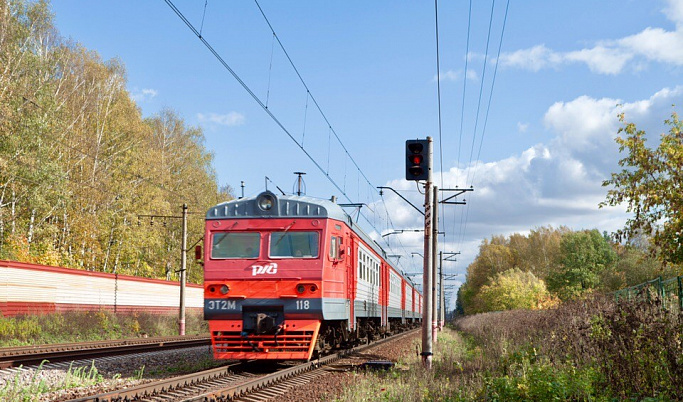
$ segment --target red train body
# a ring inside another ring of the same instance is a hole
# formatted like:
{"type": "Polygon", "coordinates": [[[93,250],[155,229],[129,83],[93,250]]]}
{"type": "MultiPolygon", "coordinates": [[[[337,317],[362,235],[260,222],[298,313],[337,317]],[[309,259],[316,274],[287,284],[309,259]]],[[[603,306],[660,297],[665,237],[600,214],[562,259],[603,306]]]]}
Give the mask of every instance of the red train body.
{"type": "Polygon", "coordinates": [[[385,252],[355,225],[347,214],[335,202],[299,196],[279,196],[267,191],[253,198],[236,200],[218,205],[209,210],[206,217],[204,260],[204,314],[209,323],[215,359],[230,359],[309,360],[316,352],[343,347],[413,325],[420,321],[422,297],[405,277],[387,261],[385,252]]]}

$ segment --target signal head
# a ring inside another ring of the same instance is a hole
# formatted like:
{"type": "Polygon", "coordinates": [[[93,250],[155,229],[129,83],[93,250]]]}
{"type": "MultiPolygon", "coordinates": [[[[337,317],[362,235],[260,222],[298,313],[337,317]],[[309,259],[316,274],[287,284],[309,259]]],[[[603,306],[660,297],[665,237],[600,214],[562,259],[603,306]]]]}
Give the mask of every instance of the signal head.
{"type": "Polygon", "coordinates": [[[429,139],[422,140],[406,140],[406,180],[416,181],[423,180],[428,180],[431,168],[429,139]]]}

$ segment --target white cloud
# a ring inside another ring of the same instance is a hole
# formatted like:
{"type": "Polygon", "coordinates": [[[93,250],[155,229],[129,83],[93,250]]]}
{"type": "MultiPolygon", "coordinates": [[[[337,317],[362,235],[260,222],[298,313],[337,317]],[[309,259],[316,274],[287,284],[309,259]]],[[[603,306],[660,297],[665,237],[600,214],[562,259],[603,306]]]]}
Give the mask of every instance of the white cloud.
{"type": "Polygon", "coordinates": [[[681,29],[673,32],[666,31],[660,28],[648,28],[639,33],[619,40],[618,45],[626,51],[630,51],[643,57],[647,60],[659,62],[679,66],[683,65],[683,26],[681,29]]]}
{"type": "Polygon", "coordinates": [[[668,6],[664,8],[663,12],[670,20],[674,22],[678,25],[683,24],[683,1],[679,0],[667,0],[668,6]]]}
{"type": "Polygon", "coordinates": [[[661,28],[648,27],[640,32],[626,37],[614,40],[603,40],[597,41],[595,46],[578,50],[563,52],[554,51],[543,44],[529,48],[501,54],[499,60],[501,66],[524,69],[536,72],[546,68],[558,68],[565,64],[574,63],[583,63],[594,73],[609,75],[619,74],[629,67],[636,71],[642,70],[646,62],[655,62],[679,66],[683,66],[683,0],[669,0],[668,5],[663,11],[670,20],[676,23],[676,31],[667,31],[661,28]]]}
{"type": "Polygon", "coordinates": [[[518,130],[520,133],[524,133],[528,131],[529,125],[530,124],[526,123],[518,122],[517,125],[518,130]]]}
{"type": "Polygon", "coordinates": [[[148,88],[140,90],[136,88],[131,92],[131,97],[134,101],[139,103],[148,101],[154,98],[158,95],[158,91],[154,89],[150,89],[148,88]]]}
{"type": "Polygon", "coordinates": [[[245,124],[245,117],[243,114],[233,111],[226,114],[208,113],[197,113],[197,119],[202,123],[207,123],[220,125],[227,126],[237,126],[245,124]]]}
{"type": "Polygon", "coordinates": [[[142,92],[143,95],[148,96],[152,98],[156,97],[158,93],[159,92],[153,89],[143,89],[142,92]]]}
{"type": "Polygon", "coordinates": [[[534,71],[538,71],[549,66],[560,62],[560,57],[544,45],[538,45],[531,48],[519,50],[511,53],[504,53],[500,55],[499,63],[504,67],[515,67],[534,71]]]}
{"type": "Polygon", "coordinates": [[[628,61],[633,58],[633,54],[623,49],[608,48],[603,46],[597,46],[590,49],[585,49],[569,52],[560,57],[567,62],[582,62],[586,64],[592,72],[603,74],[617,74],[621,72],[628,61]]]}
{"type": "Polygon", "coordinates": [[[565,52],[556,52],[548,48],[544,45],[538,45],[528,49],[518,50],[514,52],[501,54],[499,61],[502,67],[512,67],[529,70],[536,72],[542,69],[549,68],[558,68],[562,65],[566,64],[579,62],[587,65],[591,71],[601,74],[618,74],[623,70],[627,62],[634,57],[633,52],[625,47],[616,48],[603,45],[599,45],[589,49],[582,49],[577,51],[565,52]]]}
{"type": "Polygon", "coordinates": [[[550,106],[544,117],[545,124],[557,134],[562,146],[575,150],[585,150],[604,146],[613,139],[612,134],[616,133],[617,115],[616,108],[620,100],[607,98],[597,99],[586,96],[582,96],[570,102],[558,102],[550,106]]]}
{"type": "MultiPolygon", "coordinates": [[[[448,70],[448,71],[439,74],[439,77],[441,81],[459,81],[461,76],[463,74],[459,71],[448,70]]],[[[435,83],[437,80],[437,75],[434,75],[433,80],[435,83]]]]}
{"type": "MultiPolygon", "coordinates": [[[[648,98],[631,102],[608,98],[599,99],[583,96],[567,102],[558,102],[548,107],[544,117],[545,128],[555,135],[549,142],[534,145],[519,154],[500,160],[483,163],[478,161],[466,167],[452,167],[443,173],[445,187],[463,186],[465,177],[473,178],[474,191],[460,196],[468,200],[468,206],[447,206],[441,219],[450,228],[458,228],[461,222],[468,221],[463,236],[448,234],[443,250],[462,252],[458,272],[463,272],[478,252],[478,246],[483,239],[499,234],[523,233],[536,227],[566,225],[576,230],[596,228],[610,232],[623,227],[627,216],[624,206],[599,209],[598,204],[605,199],[607,189],[601,186],[603,181],[620,168],[617,162],[622,156],[614,139],[621,124],[618,120],[618,113],[625,113],[627,121],[632,121],[655,140],[666,128],[662,122],[671,112],[671,104],[680,104],[683,97],[683,86],[661,89],[648,98]]],[[[388,211],[392,211],[392,220],[396,228],[421,228],[423,217],[399,198],[388,193],[384,197],[388,211]]],[[[386,184],[400,191],[415,205],[422,205],[423,196],[414,190],[414,184],[400,179],[386,184]]],[[[387,238],[396,242],[399,235],[403,246],[411,251],[421,251],[421,234],[406,233],[387,238]]],[[[439,178],[440,172],[433,172],[439,178]]]]}
{"type": "MultiPolygon", "coordinates": [[[[441,81],[445,81],[460,82],[462,79],[463,75],[461,70],[457,71],[452,70],[448,70],[448,71],[440,73],[440,77],[441,81]]],[[[466,76],[468,80],[474,81],[478,80],[478,76],[477,72],[468,68],[466,76]]],[[[434,75],[432,82],[436,82],[438,76],[434,75]]]]}
{"type": "Polygon", "coordinates": [[[472,69],[468,69],[467,72],[467,78],[468,80],[477,81],[479,80],[479,77],[477,71],[472,69]]]}

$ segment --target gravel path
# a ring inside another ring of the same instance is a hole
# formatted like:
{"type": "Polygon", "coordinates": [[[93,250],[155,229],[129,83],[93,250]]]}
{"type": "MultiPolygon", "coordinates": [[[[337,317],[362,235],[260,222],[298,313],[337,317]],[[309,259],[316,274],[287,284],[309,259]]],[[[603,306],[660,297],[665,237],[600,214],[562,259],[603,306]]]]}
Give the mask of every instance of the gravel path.
{"type": "Polygon", "coordinates": [[[354,367],[342,372],[334,371],[330,371],[315,379],[315,381],[302,386],[298,386],[288,394],[282,397],[271,399],[272,402],[280,402],[283,400],[289,400],[303,402],[309,402],[332,401],[341,396],[344,390],[350,386],[357,380],[364,377],[366,375],[363,371],[358,369],[360,365],[368,361],[375,360],[389,360],[396,363],[400,358],[416,353],[413,341],[421,336],[419,332],[413,335],[381,345],[369,352],[365,353],[360,353],[352,357],[354,367]]]}

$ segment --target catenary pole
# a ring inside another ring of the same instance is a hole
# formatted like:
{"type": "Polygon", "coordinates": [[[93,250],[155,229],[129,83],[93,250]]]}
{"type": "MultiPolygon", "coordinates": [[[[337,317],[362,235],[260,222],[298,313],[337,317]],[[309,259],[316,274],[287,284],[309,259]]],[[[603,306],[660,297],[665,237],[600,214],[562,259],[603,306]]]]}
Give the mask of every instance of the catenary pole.
{"type": "Polygon", "coordinates": [[[445,323],[445,301],[444,286],[443,263],[443,252],[439,252],[439,282],[440,294],[439,303],[440,307],[439,326],[439,330],[442,330],[445,323]]]}
{"type": "Polygon", "coordinates": [[[423,280],[423,287],[422,336],[422,359],[425,369],[432,369],[432,346],[433,346],[431,329],[432,319],[432,299],[431,295],[432,283],[432,243],[433,239],[432,230],[432,218],[433,208],[432,201],[433,197],[432,190],[432,138],[427,136],[428,174],[427,181],[425,185],[425,222],[424,237],[423,280]]]}
{"type": "Polygon", "coordinates": [[[435,345],[437,341],[438,319],[438,305],[437,301],[438,287],[437,264],[438,234],[438,187],[433,185],[433,199],[432,203],[433,207],[432,232],[432,267],[431,265],[432,273],[432,285],[431,292],[432,300],[432,340],[435,345]]]}
{"type": "Polygon", "coordinates": [[[179,320],[178,319],[179,327],[179,335],[184,336],[185,334],[185,299],[186,277],[187,230],[187,224],[188,208],[187,204],[183,204],[182,209],[182,249],[180,279],[180,297],[179,320]]]}

